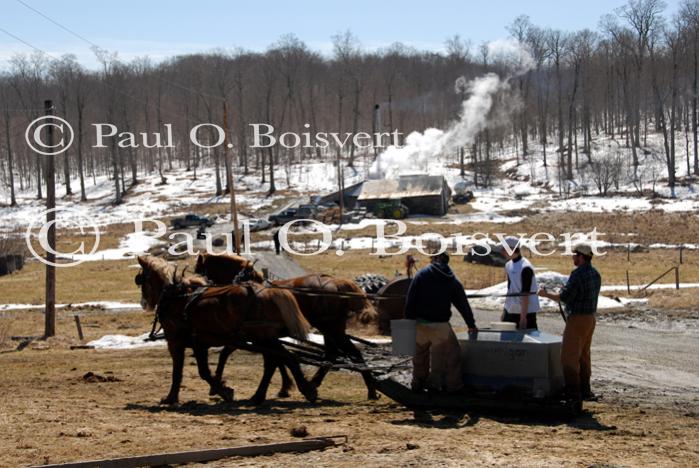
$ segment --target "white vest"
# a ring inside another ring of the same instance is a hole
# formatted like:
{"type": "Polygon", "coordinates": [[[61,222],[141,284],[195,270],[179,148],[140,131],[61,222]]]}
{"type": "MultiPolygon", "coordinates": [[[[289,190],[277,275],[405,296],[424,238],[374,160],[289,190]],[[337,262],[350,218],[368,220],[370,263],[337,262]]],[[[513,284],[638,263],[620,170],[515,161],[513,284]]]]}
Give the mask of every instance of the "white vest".
{"type": "MultiPolygon", "coordinates": [[[[530,262],[526,258],[522,257],[519,261],[515,262],[510,259],[505,266],[506,271],[509,281],[508,294],[517,294],[522,292],[522,279],[521,275],[522,271],[525,267],[531,268],[532,272],[534,271],[530,262]]],[[[537,295],[538,287],[536,276],[533,274],[530,292],[533,293],[529,297],[528,313],[537,313],[540,309],[539,300],[537,295]]],[[[522,296],[512,296],[506,298],[505,305],[505,309],[511,314],[520,314],[522,296]]]]}

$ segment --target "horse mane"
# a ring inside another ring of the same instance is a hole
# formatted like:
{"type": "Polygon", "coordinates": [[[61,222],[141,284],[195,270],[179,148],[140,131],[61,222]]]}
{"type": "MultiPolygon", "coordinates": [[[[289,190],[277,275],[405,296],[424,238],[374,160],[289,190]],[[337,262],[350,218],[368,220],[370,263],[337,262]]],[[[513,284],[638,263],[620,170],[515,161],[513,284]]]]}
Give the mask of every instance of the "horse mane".
{"type": "MultiPolygon", "coordinates": [[[[173,285],[173,276],[176,270],[176,266],[162,258],[154,256],[149,254],[150,255],[142,255],[137,258],[140,265],[158,275],[165,285],[173,285]]],[[[207,280],[203,276],[195,274],[188,274],[181,280],[185,286],[192,287],[206,286],[208,284],[207,280]]]]}
{"type": "Polygon", "coordinates": [[[366,325],[369,324],[378,323],[378,313],[369,300],[369,299],[365,292],[353,281],[349,279],[335,277],[334,282],[337,288],[338,292],[342,292],[359,295],[355,299],[349,300],[352,305],[349,312],[354,315],[359,322],[366,325]]]}
{"type": "Polygon", "coordinates": [[[246,267],[250,265],[251,267],[252,262],[245,257],[234,254],[223,253],[219,254],[203,253],[202,255],[205,259],[212,258],[216,258],[224,260],[224,261],[233,263],[240,264],[242,268],[246,267]]]}

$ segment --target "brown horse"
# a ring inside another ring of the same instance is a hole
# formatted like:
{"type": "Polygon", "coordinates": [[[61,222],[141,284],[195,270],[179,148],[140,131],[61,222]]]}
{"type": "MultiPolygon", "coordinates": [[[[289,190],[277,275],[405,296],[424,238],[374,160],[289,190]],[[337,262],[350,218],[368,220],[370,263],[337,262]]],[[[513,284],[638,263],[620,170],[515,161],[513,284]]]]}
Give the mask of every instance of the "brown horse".
{"type": "MultiPolygon", "coordinates": [[[[326,354],[326,358],[332,362],[340,356],[347,356],[355,362],[364,363],[362,355],[346,334],[347,322],[354,317],[364,324],[376,320],[377,316],[366,295],[353,281],[325,275],[307,275],[301,277],[285,280],[278,280],[271,283],[274,287],[291,291],[297,300],[301,310],[310,323],[324,336],[326,354]]],[[[197,259],[195,272],[205,276],[216,285],[230,284],[236,280],[262,281],[262,276],[253,269],[250,261],[240,256],[223,254],[219,255],[200,254],[197,259]]],[[[365,370],[362,374],[368,393],[368,399],[378,399],[371,373],[365,370]]],[[[329,369],[322,366],[310,381],[318,388],[329,369]]],[[[221,379],[227,354],[221,353],[216,378],[221,379]]],[[[281,393],[287,390],[285,386],[284,370],[280,367],[283,383],[281,393]]]]}
{"type": "Polygon", "coordinates": [[[300,390],[309,401],[315,401],[317,393],[314,387],[304,378],[297,360],[279,343],[278,338],[288,336],[304,339],[307,335],[310,326],[299,309],[297,302],[289,292],[265,287],[255,283],[246,283],[194,291],[208,283],[199,275],[176,278],[176,268],[164,260],[148,255],[138,258],[141,269],[135,280],[142,292],[141,302],[145,309],[156,310],[157,317],[163,328],[173,363],[172,385],[169,393],[161,402],[167,404],[177,404],[181,384],[185,349],[191,346],[197,361],[199,375],[210,384],[212,393],[217,394],[228,401],[232,400],[232,391],[211,375],[208,365],[208,351],[210,347],[223,346],[231,351],[237,347],[249,343],[256,347],[265,349],[263,378],[252,400],[258,403],[263,401],[275,368],[283,364],[290,369],[300,390]]]}

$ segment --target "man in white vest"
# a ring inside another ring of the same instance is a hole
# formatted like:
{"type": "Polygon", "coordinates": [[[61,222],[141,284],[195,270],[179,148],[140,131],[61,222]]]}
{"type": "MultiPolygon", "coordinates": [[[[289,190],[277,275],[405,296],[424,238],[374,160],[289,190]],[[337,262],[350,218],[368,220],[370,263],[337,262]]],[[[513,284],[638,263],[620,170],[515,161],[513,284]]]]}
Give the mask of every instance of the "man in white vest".
{"type": "Polygon", "coordinates": [[[508,248],[504,251],[509,260],[505,266],[508,284],[507,296],[501,321],[516,323],[518,329],[538,329],[536,314],[540,309],[538,294],[538,285],[532,264],[525,258],[521,254],[518,237],[506,237],[505,242],[508,248]]]}

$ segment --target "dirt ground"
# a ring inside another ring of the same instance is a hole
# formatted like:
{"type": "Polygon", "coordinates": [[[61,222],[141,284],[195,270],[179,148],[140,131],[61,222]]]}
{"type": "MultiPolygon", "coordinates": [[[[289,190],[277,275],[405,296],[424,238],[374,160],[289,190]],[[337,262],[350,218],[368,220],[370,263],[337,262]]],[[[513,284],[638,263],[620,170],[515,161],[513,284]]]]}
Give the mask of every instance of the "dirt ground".
{"type": "MultiPolygon", "coordinates": [[[[280,380],[275,376],[266,405],[257,408],[244,401],[254,393],[262,371],[260,356],[238,351],[229,362],[225,378],[236,391],[235,404],[209,397],[207,385],[198,377],[193,358],[188,358],[179,407],[171,408],[157,404],[169,388],[171,362],[165,347],[129,350],[71,350],[69,346],[79,344],[72,315],[80,314],[87,341],[109,334],[140,335],[149,329],[152,316],[141,311],[108,311],[90,307],[66,307],[57,312],[58,336],[47,341],[34,340],[19,352],[16,336],[37,336],[43,332],[43,316],[39,310],[0,311],[0,466],[7,467],[295,440],[290,431],[304,425],[310,436],[347,435],[347,445],[316,452],[221,460],[207,466],[410,465],[450,466],[463,465],[512,466],[699,466],[699,322],[696,289],[651,291],[645,306],[600,312],[593,342],[593,385],[602,400],[587,404],[585,414],[571,421],[551,416],[480,412],[456,413],[413,413],[384,396],[377,402],[368,401],[360,376],[333,371],[319,390],[319,402],[308,404],[296,391],[286,400],[274,396],[280,380]]],[[[698,226],[695,216],[655,213],[643,214],[565,215],[510,213],[526,217],[520,224],[503,226],[490,224],[411,226],[410,235],[430,230],[447,234],[455,232],[536,232],[552,229],[554,233],[598,227],[613,242],[695,242],[698,226]]],[[[64,304],[103,300],[138,303],[139,293],[133,282],[133,260],[88,263],[58,271],[58,302],[64,304]]],[[[606,284],[624,284],[627,270],[631,270],[631,284],[646,284],[678,261],[678,251],[658,249],[630,254],[617,249],[595,260],[606,284]]],[[[348,252],[340,258],[331,253],[299,259],[305,269],[351,277],[370,271],[390,276],[403,269],[401,257],[369,257],[366,252],[348,252]]],[[[0,304],[43,302],[43,271],[39,262],[31,262],[20,272],[0,278],[0,304]]],[[[452,262],[455,270],[468,289],[482,288],[504,280],[502,269],[452,262]]],[[[699,250],[685,251],[680,273],[682,282],[699,282],[699,250]]],[[[553,256],[534,260],[536,266],[566,273],[573,269],[568,257],[553,256]]],[[[541,314],[540,329],[560,335],[563,326],[557,314],[541,314]]],[[[105,232],[106,246],[115,247],[127,231],[125,225],[116,225],[105,232]]],[[[480,310],[476,314],[480,327],[497,318],[497,312],[480,310]]],[[[346,233],[350,236],[366,235],[369,231],[346,233]]],[[[660,282],[673,282],[671,275],[660,282]]]]}
{"type": "MultiPolygon", "coordinates": [[[[595,390],[603,396],[600,402],[586,404],[586,414],[571,421],[554,417],[483,413],[414,413],[383,397],[377,402],[366,401],[362,380],[355,374],[332,372],[321,387],[317,404],[307,403],[295,390],[289,399],[275,398],[279,382],[275,375],[267,403],[259,408],[244,402],[254,391],[261,373],[261,358],[245,352],[235,352],[226,373],[228,383],[236,389],[235,404],[208,397],[207,385],[198,378],[193,358],[187,360],[180,407],[162,407],[157,402],[168,390],[171,363],[165,347],[129,350],[69,350],[70,344],[78,344],[72,314],[81,314],[87,341],[111,333],[137,335],[148,329],[150,316],[142,311],[117,313],[87,308],[58,311],[58,338],[34,342],[21,351],[11,351],[17,344],[10,336],[38,334],[43,320],[39,311],[4,311],[0,317],[0,344],[5,351],[1,355],[0,466],[21,466],[44,463],[293,440],[290,430],[304,425],[310,436],[345,434],[349,438],[347,445],[315,452],[220,460],[207,466],[395,465],[606,466],[697,466],[699,462],[699,380],[696,365],[698,317],[688,312],[658,315],[657,320],[685,321],[689,331],[658,331],[654,321],[641,328],[627,312],[601,313],[593,347],[595,390]]],[[[561,320],[553,314],[541,316],[542,329],[559,333],[561,320]]],[[[479,312],[477,319],[482,325],[493,319],[492,313],[479,312]]],[[[218,356],[212,353],[210,360],[213,366],[218,356]]]]}

